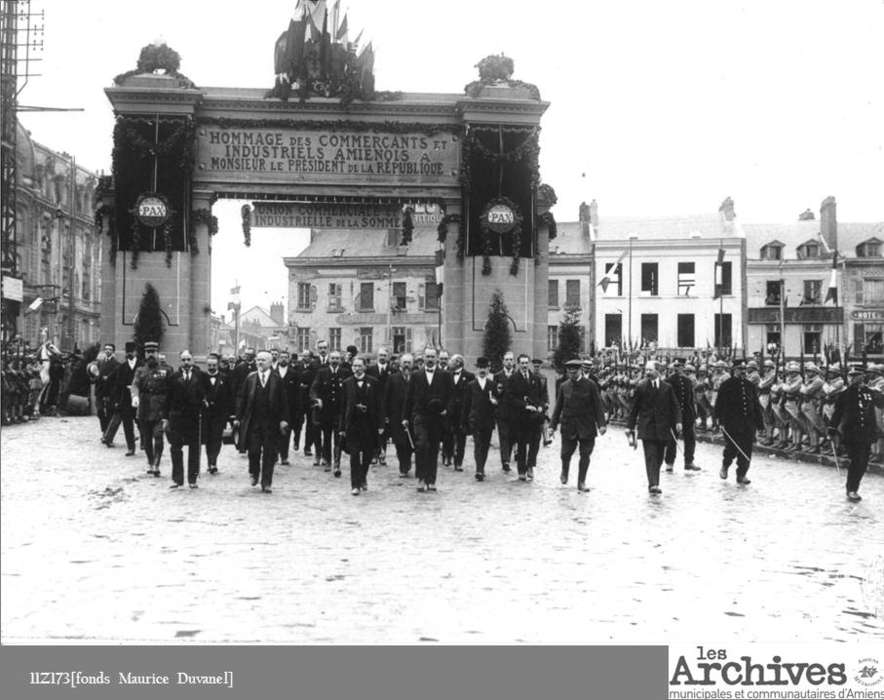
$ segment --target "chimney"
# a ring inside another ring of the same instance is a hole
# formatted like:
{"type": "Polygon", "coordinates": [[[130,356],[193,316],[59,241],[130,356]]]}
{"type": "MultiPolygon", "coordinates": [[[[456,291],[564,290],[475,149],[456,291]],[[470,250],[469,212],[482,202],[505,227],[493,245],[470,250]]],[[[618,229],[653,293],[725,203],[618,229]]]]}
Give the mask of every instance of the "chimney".
{"type": "Polygon", "coordinates": [[[721,204],[719,208],[719,212],[722,218],[726,222],[732,222],[735,218],[734,202],[731,197],[727,197],[721,204]]]}
{"type": "Polygon", "coordinates": [[[589,206],[590,218],[590,222],[594,228],[597,228],[599,224],[598,213],[598,205],[595,199],[593,199],[589,206]]]}
{"type": "Polygon", "coordinates": [[[837,230],[836,201],[834,197],[830,196],[822,201],[820,212],[820,228],[823,239],[831,250],[837,250],[837,230]]]}
{"type": "Polygon", "coordinates": [[[589,207],[584,200],[579,206],[579,220],[581,232],[584,236],[589,236],[590,207],[589,207]]]}
{"type": "Polygon", "coordinates": [[[815,215],[813,211],[808,208],[803,212],[799,215],[798,220],[801,221],[810,221],[815,220],[815,215]]]}
{"type": "Polygon", "coordinates": [[[270,315],[276,325],[281,326],[285,325],[285,317],[283,304],[280,302],[273,302],[270,307],[270,315]]]}

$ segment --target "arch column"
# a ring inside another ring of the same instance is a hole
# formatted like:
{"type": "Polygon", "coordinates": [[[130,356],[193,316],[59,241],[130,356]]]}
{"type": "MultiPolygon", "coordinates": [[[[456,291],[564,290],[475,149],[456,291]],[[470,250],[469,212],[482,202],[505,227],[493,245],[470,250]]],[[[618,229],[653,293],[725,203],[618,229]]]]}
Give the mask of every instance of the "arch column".
{"type": "Polygon", "coordinates": [[[442,336],[440,340],[443,347],[454,348],[459,352],[465,351],[465,327],[464,323],[466,316],[464,312],[466,303],[465,274],[466,258],[459,260],[457,256],[457,243],[464,225],[462,219],[464,213],[460,199],[446,202],[446,215],[457,216],[460,220],[448,223],[446,238],[444,245],[443,290],[441,301],[442,325],[442,336]]]}
{"type": "Polygon", "coordinates": [[[192,232],[190,258],[190,348],[195,360],[203,362],[209,350],[211,311],[211,257],[209,223],[214,196],[210,190],[193,190],[190,216],[186,224],[192,232]]]}

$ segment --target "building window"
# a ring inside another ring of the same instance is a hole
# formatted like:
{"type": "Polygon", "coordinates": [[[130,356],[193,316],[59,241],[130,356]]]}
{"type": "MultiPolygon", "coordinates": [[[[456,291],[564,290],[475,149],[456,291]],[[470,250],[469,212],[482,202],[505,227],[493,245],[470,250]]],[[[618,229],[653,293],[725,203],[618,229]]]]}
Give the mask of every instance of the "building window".
{"type": "Polygon", "coordinates": [[[881,257],[881,241],[875,238],[865,242],[857,246],[856,251],[857,257],[881,257]]]}
{"type": "Polygon", "coordinates": [[[658,277],[658,263],[641,263],[641,290],[642,294],[653,296],[657,296],[659,292],[658,277]]]}
{"type": "Polygon", "coordinates": [[[411,351],[411,345],[412,329],[409,327],[392,327],[392,339],[393,353],[400,354],[411,351]]]}
{"type": "Polygon", "coordinates": [[[762,260],[782,260],[782,245],[778,244],[769,244],[762,247],[760,256],[762,260]]]}
{"type": "Polygon", "coordinates": [[[804,296],[801,304],[821,304],[821,291],[822,281],[818,280],[804,280],[804,296]]]}
{"type": "Polygon", "coordinates": [[[623,295],[622,284],[622,274],[623,268],[622,263],[605,263],[604,270],[604,275],[600,281],[600,285],[602,289],[604,297],[619,297],[623,295]]]}
{"type": "Polygon", "coordinates": [[[335,283],[329,283],[329,291],[328,312],[339,312],[343,311],[342,292],[342,285],[335,283]]]}
{"type": "Polygon", "coordinates": [[[357,311],[364,312],[370,312],[374,310],[374,302],[373,298],[374,290],[374,282],[364,282],[360,284],[360,292],[357,299],[357,311]]]}
{"type": "Polygon", "coordinates": [[[424,309],[428,311],[434,310],[439,311],[439,287],[436,282],[428,280],[425,284],[425,292],[424,309]]]}
{"type": "Polygon", "coordinates": [[[310,283],[298,283],[297,288],[297,310],[304,311],[309,311],[311,308],[311,287],[310,283]]]}
{"type": "Polygon", "coordinates": [[[691,290],[696,285],[695,268],[695,262],[678,262],[677,296],[690,296],[691,290]]]}
{"type": "Polygon", "coordinates": [[[884,324],[854,324],[854,345],[853,354],[858,355],[866,354],[877,355],[884,354],[884,324]]]}
{"type": "Polygon", "coordinates": [[[342,338],[341,328],[337,327],[333,327],[329,329],[329,351],[341,351],[341,336],[342,338]]]}
{"type": "Polygon", "coordinates": [[[547,329],[547,350],[552,352],[556,350],[558,346],[558,334],[559,328],[555,325],[549,325],[547,329]]]}
{"type": "Polygon", "coordinates": [[[767,345],[775,344],[778,349],[780,347],[781,341],[780,325],[770,324],[766,326],[766,341],[767,345]]]}
{"type": "Polygon", "coordinates": [[[720,263],[716,262],[714,272],[715,276],[714,279],[718,288],[718,294],[722,296],[730,295],[733,293],[732,288],[732,262],[727,261],[720,263]],[[720,266],[720,274],[718,269],[720,266]]]}
{"type": "Polygon", "coordinates": [[[821,341],[821,333],[822,329],[821,325],[815,324],[805,325],[803,331],[803,341],[804,353],[810,355],[815,355],[820,352],[822,348],[821,341]]]}
{"type": "Polygon", "coordinates": [[[780,280],[776,280],[774,281],[767,281],[766,285],[765,304],[778,306],[781,302],[781,298],[782,284],[780,280]]]}
{"type": "Polygon", "coordinates": [[[818,243],[814,242],[808,242],[797,247],[797,255],[798,259],[807,259],[820,257],[820,247],[818,243]]]}
{"type": "Polygon", "coordinates": [[[622,314],[605,314],[605,341],[606,347],[615,346],[620,346],[622,339],[622,314]]]}
{"type": "Polygon", "coordinates": [[[658,314],[641,314],[640,325],[641,323],[641,338],[642,344],[656,343],[658,340],[658,314]]]}
{"type": "Polygon", "coordinates": [[[392,286],[393,297],[392,304],[395,311],[405,311],[407,306],[407,290],[405,282],[394,282],[392,286]]]}
{"type": "Polygon", "coordinates": [[[716,347],[732,347],[732,318],[731,314],[720,314],[716,313],[714,316],[714,335],[716,347]]]}
{"type": "Polygon", "coordinates": [[[559,308],[559,281],[551,278],[548,282],[548,306],[551,308],[559,308]]]}
{"type": "Polygon", "coordinates": [[[580,307],[580,280],[566,280],[566,295],[565,304],[566,308],[575,308],[580,307]]]}
{"type": "Polygon", "coordinates": [[[297,330],[296,337],[297,349],[299,353],[310,349],[310,328],[298,327],[297,330]]]}
{"type": "Polygon", "coordinates": [[[372,342],[373,334],[373,327],[361,327],[359,330],[359,347],[361,353],[369,353],[373,352],[372,342]]]}
{"type": "Polygon", "coordinates": [[[856,288],[856,304],[866,304],[879,303],[884,297],[884,279],[863,278],[855,280],[856,288]]]}
{"type": "Polygon", "coordinates": [[[677,345],[681,348],[691,348],[695,347],[695,319],[694,314],[677,314],[677,345]]]}

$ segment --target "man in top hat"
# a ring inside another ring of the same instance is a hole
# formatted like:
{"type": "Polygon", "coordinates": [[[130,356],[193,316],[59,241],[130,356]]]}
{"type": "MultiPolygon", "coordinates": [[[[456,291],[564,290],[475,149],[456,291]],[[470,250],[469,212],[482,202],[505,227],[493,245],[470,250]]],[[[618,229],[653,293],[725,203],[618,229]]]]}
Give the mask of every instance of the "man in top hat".
{"type": "MultiPolygon", "coordinates": [[[[694,389],[694,383],[687,375],[693,373],[694,367],[690,365],[685,366],[682,362],[675,362],[672,369],[672,373],[666,380],[673,389],[681,411],[684,467],[685,471],[697,471],[701,470],[694,462],[696,442],[694,427],[697,416],[694,389]]],[[[664,457],[667,472],[673,472],[677,449],[677,442],[673,436],[672,440],[668,443],[664,457]]]]}
{"type": "Polygon", "coordinates": [[[585,483],[591,456],[594,446],[596,435],[604,435],[606,431],[606,423],[599,392],[597,385],[581,373],[581,362],[575,358],[565,363],[568,377],[559,388],[551,420],[551,429],[553,433],[561,423],[561,472],[560,479],[562,484],[568,483],[570,461],[575,451],[579,446],[579,455],[577,487],[579,491],[589,491],[585,483]]]}
{"type": "Polygon", "coordinates": [[[169,390],[169,381],[173,372],[169,366],[159,360],[158,343],[154,341],[144,342],[145,364],[137,369],[132,384],[132,405],[137,411],[137,418],[142,446],[146,454],[149,468],[146,472],[156,477],[160,475],[159,466],[164,447],[164,432],[168,425],[167,416],[167,394],[169,390]]]}
{"type": "Polygon", "coordinates": [[[341,367],[345,369],[345,372],[348,376],[352,370],[352,363],[359,351],[356,345],[349,345],[346,349],[346,355],[341,362],[341,367]]]}
{"type": "Polygon", "coordinates": [[[131,389],[137,369],[143,365],[137,355],[137,347],[135,341],[126,341],[125,346],[125,359],[116,369],[111,380],[114,411],[104,435],[104,441],[107,446],[112,445],[117,431],[122,422],[127,449],[126,456],[135,456],[135,437],[134,428],[135,410],[132,405],[132,394],[131,389]]]}
{"type": "Polygon", "coordinates": [[[746,476],[749,468],[756,432],[764,429],[761,406],[759,402],[756,386],[745,377],[745,361],[736,358],[733,362],[732,376],[720,386],[716,403],[714,407],[715,415],[725,439],[722,466],[720,473],[721,479],[727,479],[729,466],[736,457],[737,464],[737,483],[747,485],[751,482],[746,476]]]}
{"type": "Polygon", "coordinates": [[[655,361],[648,361],[645,366],[645,378],[640,381],[636,387],[634,401],[627,423],[627,436],[634,447],[637,433],[637,438],[642,440],[649,491],[650,495],[660,495],[662,491],[659,486],[659,472],[664,459],[666,445],[681,432],[682,426],[680,408],[675,394],[671,386],[660,378],[655,361]]]}
{"type": "Polygon", "coordinates": [[[476,469],[475,477],[477,481],[483,481],[485,477],[485,466],[495,423],[495,409],[498,404],[496,383],[493,377],[489,375],[489,361],[484,357],[479,357],[476,364],[477,370],[476,376],[467,384],[465,395],[462,416],[463,433],[473,435],[474,457],[476,469]]]}
{"type": "Polygon", "coordinates": [[[196,488],[200,469],[201,445],[200,432],[201,412],[204,407],[206,384],[201,370],[193,364],[193,358],[189,350],[184,350],[178,355],[181,363],[180,369],[170,377],[167,398],[168,434],[172,464],[172,484],[170,488],[179,488],[184,484],[183,447],[188,446],[188,460],[187,479],[191,490],[196,488]]]}
{"type": "Polygon", "coordinates": [[[351,492],[354,497],[367,490],[367,476],[370,464],[377,452],[378,438],[384,433],[384,419],[382,403],[382,397],[377,379],[366,374],[365,361],[362,357],[355,356],[351,363],[353,374],[344,380],[343,385],[344,408],[341,417],[340,430],[343,434],[350,457],[351,479],[351,492]]]}
{"type": "Polygon", "coordinates": [[[252,486],[257,486],[260,480],[262,492],[271,494],[274,466],[278,455],[279,437],[285,430],[290,413],[284,388],[278,374],[271,371],[271,354],[262,350],[256,356],[257,370],[249,374],[241,388],[237,401],[235,427],[239,428],[240,450],[247,449],[249,458],[249,469],[252,486]]]}
{"type": "Polygon", "coordinates": [[[403,425],[402,418],[402,412],[413,377],[413,355],[406,353],[399,358],[399,371],[390,376],[384,389],[384,414],[396,452],[398,461],[400,478],[408,478],[411,468],[414,451],[413,434],[409,418],[403,425]]]}
{"type": "Polygon", "coordinates": [[[852,366],[848,371],[849,386],[839,395],[836,401],[829,435],[840,437],[847,451],[850,463],[847,471],[846,490],[848,499],[853,502],[860,502],[859,487],[867,468],[872,443],[876,433],[876,407],[884,409],[884,393],[869,388],[863,384],[863,373],[858,367],[852,366]]]}
{"type": "Polygon", "coordinates": [[[201,442],[206,446],[207,464],[207,471],[213,476],[218,473],[217,462],[222,445],[224,428],[235,412],[234,397],[231,390],[230,379],[223,376],[219,368],[220,358],[217,353],[210,353],[207,358],[207,370],[204,374],[205,388],[204,406],[202,411],[201,442]]]}

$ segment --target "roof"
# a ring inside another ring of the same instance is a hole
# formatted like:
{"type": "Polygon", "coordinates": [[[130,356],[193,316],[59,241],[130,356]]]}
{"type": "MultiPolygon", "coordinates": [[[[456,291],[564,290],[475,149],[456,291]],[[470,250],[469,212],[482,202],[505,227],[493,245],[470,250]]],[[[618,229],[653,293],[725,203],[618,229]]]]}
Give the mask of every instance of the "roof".
{"type": "MultiPolygon", "coordinates": [[[[810,240],[818,242],[820,234],[820,220],[808,220],[783,223],[742,224],[747,242],[747,258],[758,259],[762,247],[771,243],[778,243],[783,246],[783,259],[797,259],[797,248],[810,240]]],[[[838,253],[844,257],[856,257],[856,246],[874,237],[884,237],[884,222],[862,223],[838,222],[838,253]]]]}
{"type": "Polygon", "coordinates": [[[279,324],[270,316],[268,312],[259,306],[253,306],[247,311],[243,312],[240,316],[240,323],[257,321],[261,327],[272,328],[278,328],[279,324]]]}
{"type": "MultiPolygon", "coordinates": [[[[323,229],[296,258],[332,258],[343,259],[395,256],[398,254],[398,245],[387,245],[393,240],[387,229],[342,230],[338,229],[323,229]]],[[[434,256],[438,243],[436,230],[427,228],[414,228],[412,236],[412,242],[408,245],[406,257],[434,256]]]]}

